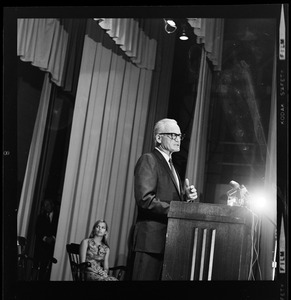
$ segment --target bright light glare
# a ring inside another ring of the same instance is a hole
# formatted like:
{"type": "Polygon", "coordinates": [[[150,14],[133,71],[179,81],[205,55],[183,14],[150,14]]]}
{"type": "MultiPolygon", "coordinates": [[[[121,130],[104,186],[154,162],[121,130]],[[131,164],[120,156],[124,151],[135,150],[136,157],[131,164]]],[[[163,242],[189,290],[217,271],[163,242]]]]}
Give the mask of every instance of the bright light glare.
{"type": "Polygon", "coordinates": [[[259,191],[252,193],[251,198],[251,204],[252,210],[258,212],[258,213],[262,213],[266,208],[267,205],[266,200],[266,195],[262,192],[257,192],[259,191]]]}
{"type": "Polygon", "coordinates": [[[186,35],[182,35],[178,38],[180,38],[180,40],[188,40],[188,37],[186,35]]]}
{"type": "Polygon", "coordinates": [[[175,27],[176,27],[176,25],[174,21],[170,19],[166,21],[170,26],[175,27]]]}

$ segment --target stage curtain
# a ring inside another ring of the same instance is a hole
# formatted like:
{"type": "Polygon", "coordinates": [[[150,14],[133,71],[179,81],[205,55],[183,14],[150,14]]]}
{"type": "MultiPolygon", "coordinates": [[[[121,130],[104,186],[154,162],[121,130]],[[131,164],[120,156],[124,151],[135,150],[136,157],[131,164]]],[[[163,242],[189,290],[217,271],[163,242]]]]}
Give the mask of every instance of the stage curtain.
{"type": "Polygon", "coordinates": [[[223,43],[223,35],[224,23],[223,19],[199,18],[188,18],[188,22],[193,28],[194,33],[197,37],[197,44],[203,44],[201,59],[197,92],[196,102],[190,141],[186,171],[186,176],[195,186],[198,192],[202,192],[204,187],[204,175],[207,138],[207,127],[209,115],[210,87],[212,82],[212,72],[208,62],[208,60],[212,63],[214,72],[215,71],[221,70],[222,47],[223,43]]]}
{"type": "Polygon", "coordinates": [[[217,18],[187,18],[188,22],[193,28],[194,33],[197,37],[197,44],[204,44],[204,48],[207,54],[207,56],[214,66],[214,70],[221,70],[222,50],[223,43],[224,25],[224,20],[217,18]]]}
{"type": "Polygon", "coordinates": [[[160,30],[158,33],[158,42],[156,56],[156,63],[154,71],[153,69],[153,74],[150,98],[150,102],[148,112],[146,128],[143,151],[144,153],[152,150],[154,146],[153,139],[153,130],[155,123],[161,119],[168,117],[168,111],[169,99],[172,75],[173,61],[174,55],[176,34],[169,34],[165,32],[164,27],[164,20],[160,18],[158,26],[160,30]]]}
{"type": "Polygon", "coordinates": [[[60,86],[61,85],[62,75],[64,64],[64,58],[66,51],[66,47],[68,35],[64,30],[61,30],[61,25],[58,19],[18,19],[17,22],[18,27],[17,30],[17,53],[23,61],[29,62],[45,71],[51,73],[53,82],[60,86]]]}
{"type": "Polygon", "coordinates": [[[30,219],[34,193],[38,172],[38,168],[41,155],[42,147],[40,146],[43,142],[46,123],[48,112],[49,100],[52,88],[52,84],[49,78],[48,72],[45,77],[40,100],[31,143],[27,164],[23,185],[21,195],[17,216],[17,234],[21,236],[28,237],[28,230],[30,219]]]}
{"type": "Polygon", "coordinates": [[[125,53],[131,60],[134,63],[139,67],[151,70],[155,68],[155,56],[157,44],[156,35],[159,27],[155,26],[159,20],[157,19],[142,19],[138,20],[131,18],[102,18],[94,20],[98,20],[99,24],[106,32],[125,53]]]}
{"type": "Polygon", "coordinates": [[[186,171],[186,175],[185,178],[188,178],[191,183],[193,183],[198,192],[198,194],[203,191],[204,174],[205,164],[205,160],[207,141],[207,127],[209,115],[210,87],[211,86],[212,74],[209,65],[207,61],[207,55],[206,50],[202,49],[199,77],[195,109],[190,141],[186,171]]]}
{"type": "Polygon", "coordinates": [[[59,262],[52,267],[51,280],[72,280],[70,268],[66,250],[66,243],[79,243],[88,236],[96,220],[105,219],[109,224],[110,265],[119,264],[126,264],[129,236],[133,220],[135,205],[133,193],[133,176],[134,166],[142,151],[151,84],[152,71],[144,68],[139,68],[126,58],[119,48],[105,32],[94,21],[89,19],[84,44],[79,81],[76,98],[67,163],[54,256],[59,262]]]}
{"type": "Polygon", "coordinates": [[[74,93],[77,79],[82,51],[82,47],[86,25],[85,19],[67,19],[63,20],[53,19],[17,19],[17,54],[23,62],[28,62],[46,72],[45,79],[42,92],[31,144],[30,148],[30,152],[27,163],[25,178],[23,183],[17,218],[18,234],[28,238],[29,219],[36,217],[31,215],[31,211],[35,185],[39,164],[49,103],[51,95],[52,82],[63,87],[64,90],[74,93]]]}
{"type": "Polygon", "coordinates": [[[76,85],[76,75],[78,79],[79,64],[84,34],[86,26],[86,19],[43,19],[17,19],[17,54],[23,62],[28,62],[44,71],[51,73],[51,81],[57,85],[63,87],[67,91],[71,91],[76,85]]]}

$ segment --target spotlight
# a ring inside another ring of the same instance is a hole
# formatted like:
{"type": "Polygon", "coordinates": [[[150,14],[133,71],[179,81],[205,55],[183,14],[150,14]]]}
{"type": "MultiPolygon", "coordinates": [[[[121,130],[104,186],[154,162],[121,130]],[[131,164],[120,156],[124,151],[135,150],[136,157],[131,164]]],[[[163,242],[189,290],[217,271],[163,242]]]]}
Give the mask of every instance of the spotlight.
{"type": "Polygon", "coordinates": [[[171,19],[164,19],[165,25],[165,30],[168,34],[173,33],[176,31],[177,27],[175,22],[171,19]]]}
{"type": "Polygon", "coordinates": [[[174,20],[170,19],[166,19],[166,22],[172,27],[176,27],[176,22],[175,24],[174,20]]]}
{"type": "Polygon", "coordinates": [[[181,39],[179,40],[188,40],[188,37],[186,33],[186,26],[184,23],[182,26],[182,32],[179,38],[181,39]]]}

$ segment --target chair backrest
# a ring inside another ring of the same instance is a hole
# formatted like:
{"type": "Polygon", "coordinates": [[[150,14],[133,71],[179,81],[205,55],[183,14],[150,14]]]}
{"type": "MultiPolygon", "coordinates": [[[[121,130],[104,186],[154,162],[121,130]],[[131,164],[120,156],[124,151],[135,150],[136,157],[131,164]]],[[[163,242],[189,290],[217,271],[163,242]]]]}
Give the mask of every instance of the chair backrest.
{"type": "Polygon", "coordinates": [[[27,247],[27,240],[25,237],[21,236],[17,236],[17,276],[18,280],[22,281],[26,281],[37,280],[38,278],[37,273],[35,276],[34,268],[35,260],[27,254],[26,245],[27,247]]]}
{"type": "MultiPolygon", "coordinates": [[[[85,281],[86,279],[86,275],[84,271],[89,264],[90,266],[90,262],[82,263],[80,261],[79,252],[80,244],[72,243],[66,245],[66,249],[69,257],[69,259],[72,275],[74,281],[85,281]]],[[[119,280],[124,280],[124,279],[126,268],[125,266],[115,266],[109,268],[109,274],[114,276],[119,280]]]]}
{"type": "Polygon", "coordinates": [[[17,276],[18,280],[22,280],[20,281],[26,280],[26,273],[27,267],[26,269],[27,263],[27,262],[25,254],[25,249],[27,242],[26,238],[21,236],[17,236],[17,276]]]}
{"type": "Polygon", "coordinates": [[[84,280],[83,275],[80,269],[79,264],[80,264],[79,249],[80,245],[75,243],[71,243],[66,245],[66,249],[68,254],[70,264],[72,275],[74,281],[80,281],[84,280]]]}

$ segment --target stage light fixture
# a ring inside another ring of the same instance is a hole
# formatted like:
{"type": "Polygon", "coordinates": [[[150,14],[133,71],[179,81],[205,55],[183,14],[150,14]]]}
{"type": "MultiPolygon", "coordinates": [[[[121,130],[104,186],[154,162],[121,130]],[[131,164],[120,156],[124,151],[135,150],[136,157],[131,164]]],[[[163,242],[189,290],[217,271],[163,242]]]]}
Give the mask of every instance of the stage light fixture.
{"type": "Polygon", "coordinates": [[[175,22],[171,19],[164,19],[165,25],[165,30],[168,34],[173,33],[176,31],[177,27],[175,22]]]}
{"type": "Polygon", "coordinates": [[[181,39],[179,40],[188,40],[188,37],[186,33],[186,26],[184,23],[182,26],[182,32],[179,38],[181,39]]]}
{"type": "Polygon", "coordinates": [[[174,20],[170,19],[166,19],[166,22],[172,27],[176,27],[176,22],[175,24],[174,20]]]}

